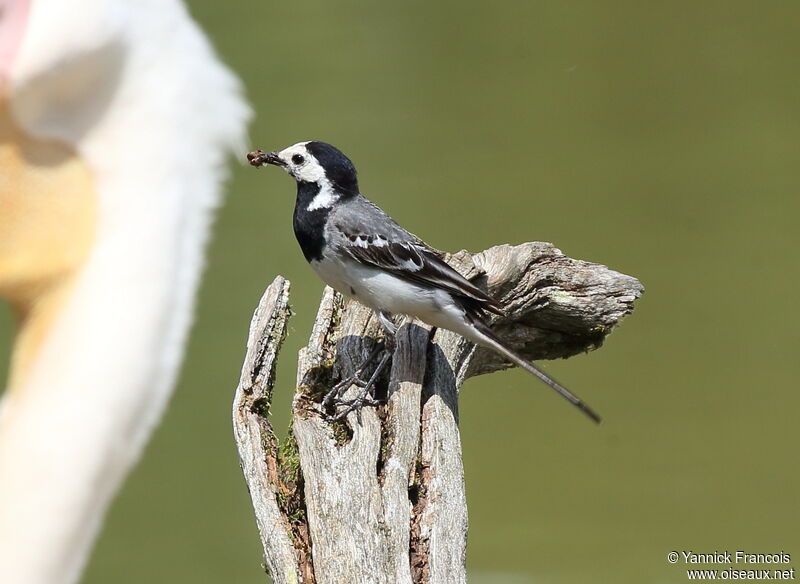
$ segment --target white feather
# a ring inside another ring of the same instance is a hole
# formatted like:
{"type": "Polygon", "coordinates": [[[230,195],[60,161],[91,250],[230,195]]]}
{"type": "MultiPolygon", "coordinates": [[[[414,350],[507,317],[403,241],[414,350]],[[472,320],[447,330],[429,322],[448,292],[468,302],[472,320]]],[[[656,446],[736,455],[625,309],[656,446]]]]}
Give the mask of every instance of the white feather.
{"type": "Polygon", "coordinates": [[[402,264],[403,268],[409,271],[414,272],[418,271],[422,269],[422,264],[416,264],[413,260],[409,259],[410,260],[405,260],[402,264]]]}
{"type": "Polygon", "coordinates": [[[4,401],[0,425],[0,582],[19,584],[70,584],[77,580],[110,501],[164,410],[182,357],[212,213],[218,202],[227,151],[242,144],[249,110],[242,99],[240,83],[219,60],[179,0],[35,0],[32,7],[23,42],[11,73],[10,103],[16,122],[30,134],[60,139],[73,145],[91,168],[100,198],[97,241],[71,296],[44,343],[27,382],[4,401]]]}
{"type": "Polygon", "coordinates": [[[311,211],[324,208],[330,208],[338,201],[339,197],[334,190],[330,182],[324,178],[320,178],[317,182],[320,186],[319,192],[311,201],[307,207],[307,210],[311,211]]]}
{"type": "Polygon", "coordinates": [[[463,309],[455,304],[451,295],[443,290],[410,282],[379,269],[355,261],[339,255],[335,255],[316,262],[311,262],[311,266],[323,281],[339,292],[349,297],[353,297],[363,304],[377,311],[384,311],[392,314],[413,316],[435,326],[440,326],[463,334],[465,320],[463,309]]]}
{"type": "Polygon", "coordinates": [[[353,239],[351,243],[357,247],[363,248],[365,249],[369,248],[369,244],[366,238],[362,236],[356,236],[354,240],[353,239]]]}

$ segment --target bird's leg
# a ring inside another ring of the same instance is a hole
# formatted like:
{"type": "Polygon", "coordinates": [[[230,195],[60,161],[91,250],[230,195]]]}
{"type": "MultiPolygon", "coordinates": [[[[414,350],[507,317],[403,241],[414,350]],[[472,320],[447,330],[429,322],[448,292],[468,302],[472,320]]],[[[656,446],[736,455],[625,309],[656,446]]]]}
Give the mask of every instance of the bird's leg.
{"type": "Polygon", "coordinates": [[[378,317],[379,321],[385,332],[384,338],[387,349],[391,348],[392,352],[394,350],[395,338],[398,328],[393,319],[390,313],[383,311],[378,311],[378,317]]]}
{"type": "Polygon", "coordinates": [[[327,393],[322,403],[325,410],[336,401],[335,406],[342,405],[346,408],[329,419],[335,421],[341,420],[351,412],[356,411],[360,419],[360,409],[367,405],[378,405],[385,401],[374,397],[374,390],[371,396],[370,393],[393,354],[395,346],[395,335],[398,330],[389,313],[378,312],[378,318],[385,332],[384,340],[382,344],[375,347],[368,357],[359,367],[354,374],[339,383],[327,393]],[[355,399],[349,401],[337,400],[339,394],[353,384],[361,386],[361,391],[355,399]],[[361,379],[361,375],[373,359],[382,352],[380,361],[368,380],[365,382],[361,379]]]}
{"type": "Polygon", "coordinates": [[[331,388],[325,395],[322,401],[322,405],[324,409],[328,409],[340,394],[352,385],[364,386],[367,383],[362,380],[362,376],[370,362],[378,356],[384,349],[379,343],[373,349],[356,370],[350,375],[342,380],[331,388]]]}
{"type": "Polygon", "coordinates": [[[370,378],[366,383],[357,397],[351,401],[347,402],[340,402],[346,408],[331,418],[331,421],[338,421],[344,418],[352,411],[356,411],[359,423],[361,422],[361,409],[365,406],[369,405],[374,406],[379,405],[383,402],[368,394],[373,387],[390,358],[393,353],[384,348],[382,357],[370,378]]]}

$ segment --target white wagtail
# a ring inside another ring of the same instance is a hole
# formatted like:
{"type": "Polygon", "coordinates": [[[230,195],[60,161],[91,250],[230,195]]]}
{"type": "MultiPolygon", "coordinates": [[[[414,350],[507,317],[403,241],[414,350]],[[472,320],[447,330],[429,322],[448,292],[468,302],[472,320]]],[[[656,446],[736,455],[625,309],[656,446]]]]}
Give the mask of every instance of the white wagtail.
{"type": "MultiPolygon", "coordinates": [[[[258,150],[247,155],[253,167],[269,164],[281,167],[297,181],[297,194],[293,221],[295,234],[306,260],[323,281],[342,294],[353,298],[375,311],[382,325],[391,339],[397,330],[391,316],[403,314],[418,318],[428,324],[455,332],[477,344],[491,349],[541,380],[598,423],[601,418],[579,398],[497,338],[484,321],[487,312],[503,315],[502,304],[462,276],[444,261],[438,253],[420,239],[403,228],[359,191],[356,169],[350,159],[332,145],[317,140],[298,143],[278,152],[264,153],[258,150]]],[[[377,370],[368,383],[372,384],[377,376],[377,370]]],[[[387,354],[379,367],[387,362],[387,354]]]]}

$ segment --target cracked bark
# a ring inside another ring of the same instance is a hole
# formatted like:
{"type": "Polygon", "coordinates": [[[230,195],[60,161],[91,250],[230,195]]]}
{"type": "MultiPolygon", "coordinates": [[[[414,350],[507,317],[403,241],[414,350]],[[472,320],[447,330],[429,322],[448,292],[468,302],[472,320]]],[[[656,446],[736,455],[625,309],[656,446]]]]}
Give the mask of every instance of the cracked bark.
{"type": "MultiPolygon", "coordinates": [[[[244,364],[233,407],[234,431],[244,474],[251,495],[268,571],[275,583],[465,583],[467,511],[458,423],[457,392],[467,378],[511,366],[488,350],[476,347],[457,335],[412,321],[400,328],[389,374],[381,381],[388,396],[387,405],[349,414],[346,422],[330,423],[321,415],[320,399],[328,388],[355,369],[381,336],[380,327],[370,310],[354,302],[347,303],[329,287],[325,289],[308,345],[300,351],[290,437],[279,447],[268,418],[275,375],[275,363],[289,318],[289,283],[279,276],[267,289],[253,317],[244,364]]],[[[501,245],[473,255],[462,250],[447,260],[464,275],[484,286],[506,306],[507,316],[493,318],[492,325],[498,335],[532,360],[562,358],[598,348],[617,323],[630,312],[644,289],[636,279],[611,270],[604,266],[568,258],[550,244],[535,242],[515,246],[501,245]]],[[[351,388],[345,397],[353,398],[358,388],[351,388]]]]}

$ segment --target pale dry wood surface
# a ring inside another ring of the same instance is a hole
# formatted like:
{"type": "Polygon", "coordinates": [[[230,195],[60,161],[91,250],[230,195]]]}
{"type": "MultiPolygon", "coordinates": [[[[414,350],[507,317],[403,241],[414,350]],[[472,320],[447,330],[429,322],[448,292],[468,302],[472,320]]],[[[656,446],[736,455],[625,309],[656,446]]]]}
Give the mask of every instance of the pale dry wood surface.
{"type": "MultiPolygon", "coordinates": [[[[326,287],[308,345],[300,351],[291,433],[286,443],[278,445],[268,418],[275,375],[275,363],[289,318],[289,283],[279,276],[267,289],[253,317],[243,370],[233,405],[234,431],[245,477],[252,499],[268,572],[275,583],[465,583],[467,510],[458,422],[457,392],[467,378],[510,366],[495,355],[446,330],[432,330],[418,320],[401,325],[389,372],[378,387],[388,398],[385,405],[348,414],[345,422],[330,422],[320,403],[327,389],[353,371],[381,338],[381,329],[371,311],[354,302],[347,303],[334,291],[326,287]]],[[[638,280],[597,264],[570,259],[550,244],[534,242],[515,246],[501,245],[473,255],[462,251],[447,259],[458,271],[485,288],[505,305],[507,314],[492,321],[494,331],[531,360],[561,358],[598,348],[644,291],[638,280]]],[[[352,386],[345,396],[354,397],[359,389],[352,386]]]]}

